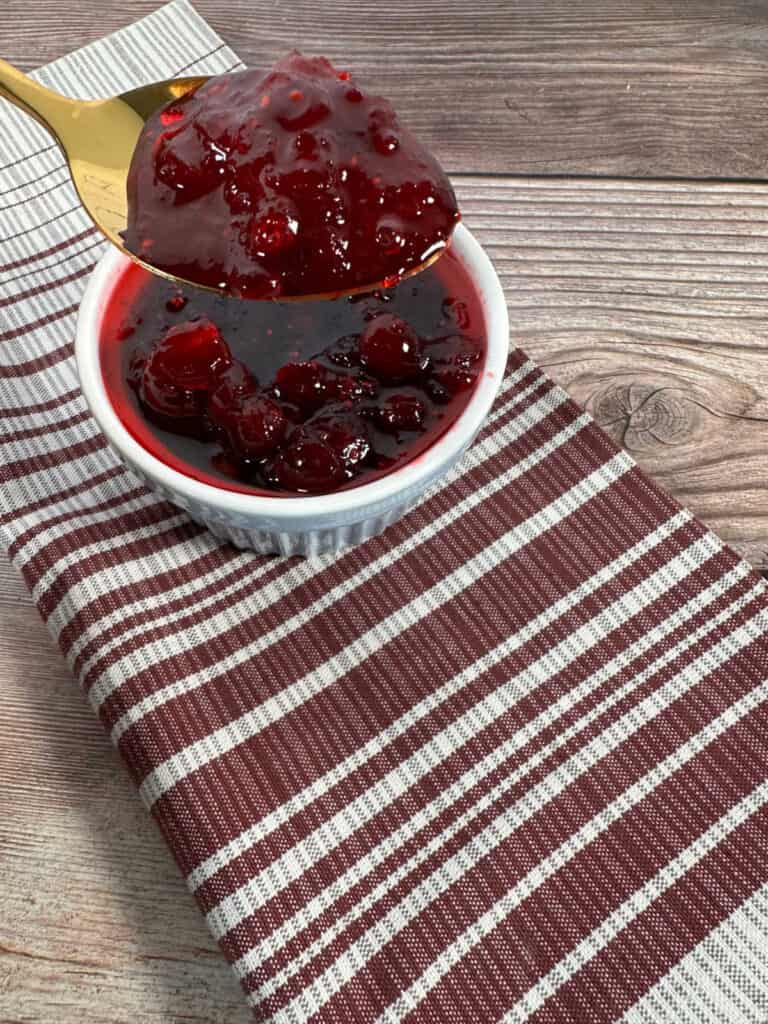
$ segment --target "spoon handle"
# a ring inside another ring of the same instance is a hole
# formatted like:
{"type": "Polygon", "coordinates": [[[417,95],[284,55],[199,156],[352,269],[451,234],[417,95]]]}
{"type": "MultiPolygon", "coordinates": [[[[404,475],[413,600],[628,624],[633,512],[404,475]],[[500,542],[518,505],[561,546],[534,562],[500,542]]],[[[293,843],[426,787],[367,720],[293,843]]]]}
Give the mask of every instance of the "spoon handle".
{"type": "Polygon", "coordinates": [[[59,127],[70,121],[78,105],[78,101],[67,98],[41,85],[4,60],[0,59],[0,98],[4,98],[35,119],[45,128],[56,136],[59,136],[59,127]]]}

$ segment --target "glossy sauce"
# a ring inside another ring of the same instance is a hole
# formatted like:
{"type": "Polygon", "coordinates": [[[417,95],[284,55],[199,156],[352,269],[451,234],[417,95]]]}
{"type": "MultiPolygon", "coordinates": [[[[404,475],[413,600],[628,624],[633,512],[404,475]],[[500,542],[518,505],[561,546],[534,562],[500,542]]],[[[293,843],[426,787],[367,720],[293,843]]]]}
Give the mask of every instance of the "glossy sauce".
{"type": "Polygon", "coordinates": [[[247,493],[321,493],[368,482],[418,457],[447,429],[465,407],[481,373],[485,348],[485,329],[480,302],[463,267],[450,250],[434,266],[392,288],[367,295],[305,303],[243,302],[194,288],[181,293],[174,285],[131,264],[116,284],[102,318],[100,344],[101,364],[107,390],[124,425],[140,444],[171,467],[205,483],[247,493]],[[179,419],[158,415],[147,404],[136,371],[171,328],[208,321],[217,326],[233,362],[225,372],[243,371],[253,378],[263,399],[277,406],[286,422],[278,448],[267,455],[244,455],[220,416],[211,416],[211,394],[199,396],[199,414],[179,419]],[[318,438],[343,458],[344,475],[340,477],[336,463],[325,485],[322,476],[305,485],[292,471],[275,474],[276,461],[295,451],[297,443],[318,438]],[[376,347],[376,330],[403,321],[418,339],[418,361],[396,380],[376,347]],[[352,425],[364,442],[363,449],[340,445],[338,438],[352,425]],[[308,373],[322,378],[320,387],[305,401],[301,375],[308,373]],[[369,338],[368,362],[361,365],[361,338],[369,338]]]}
{"type": "Polygon", "coordinates": [[[250,70],[214,78],[148,119],[135,151],[128,179],[128,225],[125,237],[127,247],[160,270],[242,297],[256,298],[348,293],[380,281],[390,285],[443,249],[460,217],[453,189],[436,159],[402,126],[388,101],[358,88],[348,72],[336,70],[327,60],[291,53],[266,74],[250,70]]]}

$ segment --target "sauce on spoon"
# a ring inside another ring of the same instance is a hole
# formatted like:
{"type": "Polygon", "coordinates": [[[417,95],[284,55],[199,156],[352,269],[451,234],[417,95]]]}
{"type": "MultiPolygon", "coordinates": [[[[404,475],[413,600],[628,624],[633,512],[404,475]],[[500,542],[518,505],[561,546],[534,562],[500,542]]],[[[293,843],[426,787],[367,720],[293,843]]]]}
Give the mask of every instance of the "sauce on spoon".
{"type": "Polygon", "coordinates": [[[251,71],[216,77],[156,113],[147,121],[135,151],[128,178],[129,215],[125,239],[127,247],[155,268],[240,297],[253,299],[346,294],[383,284],[390,287],[443,251],[460,216],[453,189],[437,161],[401,124],[388,101],[363,91],[346,71],[337,71],[325,57],[309,58],[295,52],[280,60],[267,75],[251,71]]]}

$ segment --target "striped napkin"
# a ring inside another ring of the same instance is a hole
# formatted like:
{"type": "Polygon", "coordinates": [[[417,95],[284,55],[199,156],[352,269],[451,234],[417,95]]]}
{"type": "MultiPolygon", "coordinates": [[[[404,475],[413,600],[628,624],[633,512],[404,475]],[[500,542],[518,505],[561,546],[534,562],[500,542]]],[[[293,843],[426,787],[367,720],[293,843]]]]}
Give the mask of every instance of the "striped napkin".
{"type": "MultiPolygon", "coordinates": [[[[463,465],[385,535],[343,555],[311,562],[259,556],[227,547],[143,487],[113,456],[82,403],[71,353],[76,309],[85,279],[104,246],[80,209],[58,152],[36,125],[4,105],[0,109],[0,524],[2,539],[81,686],[124,759],[259,1019],[280,1024],[504,1024],[753,1022],[768,1018],[768,598],[761,578],[658,488],[522,352],[515,352],[496,408],[463,465]]],[[[236,58],[184,1],[177,0],[134,26],[42,69],[39,79],[65,92],[104,95],[185,71],[224,72],[239,66],[236,58]]]]}

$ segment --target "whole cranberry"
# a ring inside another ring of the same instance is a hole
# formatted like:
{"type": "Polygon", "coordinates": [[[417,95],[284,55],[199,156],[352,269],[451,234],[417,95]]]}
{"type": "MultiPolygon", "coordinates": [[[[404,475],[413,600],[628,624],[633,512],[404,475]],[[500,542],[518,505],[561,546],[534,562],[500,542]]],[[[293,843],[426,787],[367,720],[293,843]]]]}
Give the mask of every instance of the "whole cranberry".
{"type": "Polygon", "coordinates": [[[218,376],[216,387],[210,392],[207,409],[209,418],[216,424],[222,426],[227,426],[233,414],[239,411],[245,396],[253,394],[258,390],[258,382],[249,370],[239,361],[235,361],[222,372],[218,376]]]}
{"type": "Polygon", "coordinates": [[[246,247],[251,255],[257,258],[267,258],[283,253],[296,243],[299,224],[287,203],[274,202],[261,209],[249,222],[246,238],[246,247]]]}
{"type": "Polygon", "coordinates": [[[284,364],[275,375],[274,386],[279,398],[296,405],[303,410],[311,412],[324,404],[335,388],[336,376],[316,361],[284,364]]]}
{"type": "Polygon", "coordinates": [[[256,459],[262,458],[274,452],[286,437],[288,422],[279,404],[265,395],[258,393],[247,395],[242,399],[239,409],[233,412],[229,420],[228,433],[232,447],[237,453],[247,458],[256,459]]]}
{"type": "Polygon", "coordinates": [[[218,375],[232,363],[232,356],[215,323],[204,317],[199,319],[186,321],[170,328],[152,350],[146,367],[154,374],[181,388],[192,390],[209,390],[215,383],[218,375]]]}
{"type": "Polygon", "coordinates": [[[177,292],[166,301],[165,306],[168,312],[179,312],[188,304],[188,298],[180,292],[177,292]]]}
{"type": "Polygon", "coordinates": [[[450,335],[433,340],[427,345],[426,350],[434,367],[442,367],[469,368],[479,361],[482,355],[482,350],[479,344],[472,339],[463,335],[450,335]]]}
{"type": "Polygon", "coordinates": [[[400,317],[389,313],[381,313],[367,323],[360,340],[361,363],[367,371],[384,382],[395,383],[411,379],[421,374],[429,363],[423,354],[420,339],[410,325],[400,317]]]}
{"type": "Polygon", "coordinates": [[[423,429],[426,417],[426,407],[423,401],[415,396],[408,394],[395,394],[387,397],[375,411],[375,421],[379,428],[385,432],[394,434],[404,431],[418,431],[423,429]]]}
{"type": "Polygon", "coordinates": [[[129,385],[135,389],[140,386],[146,363],[147,358],[146,353],[137,348],[131,355],[129,362],[127,378],[129,385]]]}
{"type": "Polygon", "coordinates": [[[370,436],[368,427],[361,417],[345,406],[335,406],[321,411],[307,421],[293,436],[297,440],[318,440],[329,446],[343,461],[345,466],[351,470],[363,463],[371,452],[370,436]]]}
{"type": "Polygon", "coordinates": [[[155,175],[158,180],[175,192],[175,203],[180,204],[196,199],[210,192],[220,184],[224,170],[224,163],[217,159],[216,151],[198,127],[190,122],[180,129],[171,129],[162,136],[155,157],[155,175]]]}
{"type": "Polygon", "coordinates": [[[345,481],[346,475],[343,462],[340,456],[328,445],[320,441],[300,440],[281,451],[273,463],[271,475],[277,485],[286,490],[302,493],[319,493],[331,491],[345,481]]]}
{"type": "Polygon", "coordinates": [[[359,374],[357,375],[339,376],[336,382],[335,395],[339,400],[349,403],[354,403],[364,398],[374,398],[378,390],[377,381],[359,374]]]}
{"type": "Polygon", "coordinates": [[[324,352],[325,356],[334,364],[345,368],[353,368],[359,365],[360,361],[359,344],[359,336],[355,334],[349,334],[339,338],[330,346],[324,352]]]}
{"type": "Polygon", "coordinates": [[[433,374],[434,381],[452,396],[473,387],[477,379],[478,373],[477,368],[449,367],[443,368],[437,367],[433,374]]]}
{"type": "Polygon", "coordinates": [[[151,410],[167,419],[176,420],[185,420],[199,417],[202,410],[201,398],[202,392],[181,388],[171,383],[165,376],[154,373],[149,362],[145,365],[138,391],[141,401],[151,410]]]}

